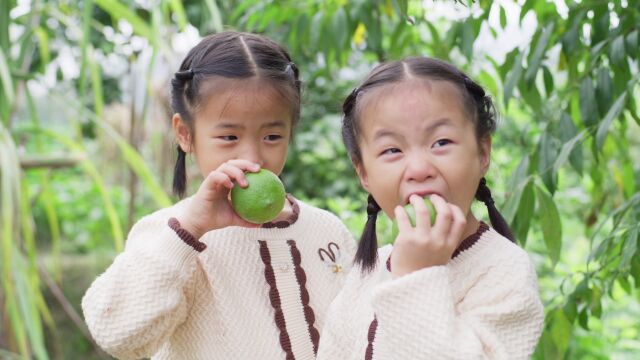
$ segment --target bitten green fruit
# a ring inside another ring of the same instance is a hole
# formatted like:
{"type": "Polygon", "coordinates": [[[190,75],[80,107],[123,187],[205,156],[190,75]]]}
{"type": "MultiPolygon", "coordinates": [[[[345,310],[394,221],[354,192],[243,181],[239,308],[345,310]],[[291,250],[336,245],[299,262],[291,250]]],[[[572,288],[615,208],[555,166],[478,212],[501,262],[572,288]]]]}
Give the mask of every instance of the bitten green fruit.
{"type": "MultiPolygon", "coordinates": [[[[416,216],[414,208],[412,204],[408,203],[408,204],[404,205],[404,209],[408,215],[412,226],[416,227],[416,216]]],[[[427,198],[423,198],[424,201],[429,211],[430,217],[430,223],[433,225],[436,219],[436,214],[437,216],[436,210],[434,206],[431,201],[427,198]]],[[[392,226],[392,238],[395,239],[398,234],[398,229],[397,222],[394,218],[392,226]]]]}
{"type": "Polygon", "coordinates": [[[231,202],[235,211],[240,217],[249,222],[257,224],[262,224],[271,221],[277,217],[284,207],[285,201],[285,191],[284,186],[278,177],[272,172],[266,169],[262,169],[255,173],[249,172],[245,173],[245,177],[248,183],[247,187],[234,186],[231,192],[231,202]]]}

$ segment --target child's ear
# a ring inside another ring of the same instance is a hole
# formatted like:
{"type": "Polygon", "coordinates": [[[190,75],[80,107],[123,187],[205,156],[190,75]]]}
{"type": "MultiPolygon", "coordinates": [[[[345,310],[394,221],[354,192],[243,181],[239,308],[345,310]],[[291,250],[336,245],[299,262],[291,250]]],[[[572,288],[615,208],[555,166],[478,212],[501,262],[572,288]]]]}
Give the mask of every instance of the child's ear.
{"type": "Polygon", "coordinates": [[[491,136],[485,136],[480,142],[480,156],[481,168],[483,176],[487,173],[490,165],[490,161],[492,145],[492,140],[491,136]]]}
{"type": "Polygon", "coordinates": [[[368,178],[365,170],[361,163],[354,163],[354,166],[356,170],[356,172],[360,180],[361,184],[366,191],[369,192],[369,189],[368,178]]]}
{"type": "Polygon", "coordinates": [[[191,153],[191,132],[189,128],[182,118],[180,114],[177,113],[172,116],[172,126],[180,147],[185,153],[191,153]]]}

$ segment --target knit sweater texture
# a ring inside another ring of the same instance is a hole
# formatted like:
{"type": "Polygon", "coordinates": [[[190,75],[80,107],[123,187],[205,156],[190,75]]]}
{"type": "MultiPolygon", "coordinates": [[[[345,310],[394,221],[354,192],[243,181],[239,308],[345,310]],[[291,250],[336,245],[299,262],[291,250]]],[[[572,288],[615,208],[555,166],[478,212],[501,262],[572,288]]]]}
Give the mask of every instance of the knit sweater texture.
{"type": "Polygon", "coordinates": [[[105,351],[120,359],[134,359],[148,357],[155,359],[314,359],[328,307],[344,283],[355,249],[353,238],[341,221],[330,213],[293,199],[299,211],[297,219],[281,228],[247,228],[234,226],[208,232],[199,240],[207,246],[201,253],[184,242],[168,224],[168,219],[180,214],[189,198],[173,206],[144,217],[130,230],[124,251],[116,257],[112,265],[94,281],[82,300],[82,307],[87,325],[96,341],[105,351]]]}
{"type": "Polygon", "coordinates": [[[364,275],[356,268],[348,275],[344,288],[331,305],[327,322],[321,337],[318,360],[341,359],[385,359],[526,359],[532,355],[541,334],[544,318],[543,308],[539,296],[536,273],[526,252],[492,229],[486,229],[471,247],[462,251],[445,265],[426,268],[394,279],[386,264],[392,249],[391,245],[380,248],[378,263],[373,273],[364,275]]]}

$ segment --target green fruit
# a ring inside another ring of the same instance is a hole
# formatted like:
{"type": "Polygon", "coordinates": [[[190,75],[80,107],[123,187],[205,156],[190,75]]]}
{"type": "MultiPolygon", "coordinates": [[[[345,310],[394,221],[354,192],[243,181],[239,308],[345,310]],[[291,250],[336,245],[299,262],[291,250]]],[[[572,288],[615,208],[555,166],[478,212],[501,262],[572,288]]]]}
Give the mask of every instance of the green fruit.
{"type": "Polygon", "coordinates": [[[234,186],[231,192],[231,202],[235,211],[240,217],[249,222],[257,224],[262,224],[271,221],[277,217],[284,207],[285,201],[285,190],[283,185],[279,178],[272,172],[262,168],[260,171],[254,173],[250,172],[245,173],[245,177],[248,183],[247,187],[234,186]]]}
{"type": "MultiPolygon", "coordinates": [[[[424,202],[429,210],[430,218],[430,223],[433,225],[435,222],[437,213],[435,208],[431,201],[427,198],[423,198],[424,202]]],[[[412,204],[408,203],[408,204],[404,205],[404,209],[409,216],[410,221],[411,225],[415,227],[416,223],[416,216],[414,208],[412,204]]],[[[394,218],[392,226],[392,238],[394,239],[397,237],[398,233],[397,221],[394,218]]]]}

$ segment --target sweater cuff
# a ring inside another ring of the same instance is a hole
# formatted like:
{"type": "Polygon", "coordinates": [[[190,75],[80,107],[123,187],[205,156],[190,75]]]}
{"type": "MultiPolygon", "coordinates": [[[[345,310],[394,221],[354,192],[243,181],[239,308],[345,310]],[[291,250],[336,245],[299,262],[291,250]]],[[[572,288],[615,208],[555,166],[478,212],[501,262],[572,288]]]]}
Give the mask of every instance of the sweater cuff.
{"type": "Polygon", "coordinates": [[[177,232],[168,225],[164,225],[159,231],[158,235],[149,245],[141,248],[139,246],[137,250],[159,259],[163,259],[163,262],[174,264],[178,270],[183,268],[195,259],[196,259],[199,254],[196,250],[179,236],[177,232]]]}
{"type": "Polygon", "coordinates": [[[206,249],[206,245],[198,240],[190,233],[186,230],[182,228],[180,223],[175,217],[171,217],[168,221],[168,225],[171,229],[175,231],[179,238],[185,242],[188,245],[195,249],[196,251],[201,252],[206,249]]]}

